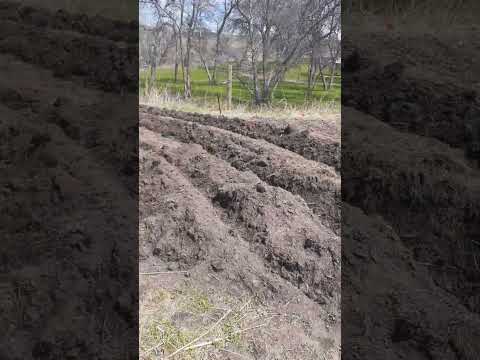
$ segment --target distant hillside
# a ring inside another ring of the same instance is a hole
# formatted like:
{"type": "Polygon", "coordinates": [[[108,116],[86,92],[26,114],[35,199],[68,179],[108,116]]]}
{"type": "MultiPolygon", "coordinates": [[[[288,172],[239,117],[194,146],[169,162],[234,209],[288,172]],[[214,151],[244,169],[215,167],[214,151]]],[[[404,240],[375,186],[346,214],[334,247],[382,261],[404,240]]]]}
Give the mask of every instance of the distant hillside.
{"type": "MultiPolygon", "coordinates": [[[[219,59],[221,64],[222,63],[240,58],[242,56],[243,40],[243,36],[226,33],[222,35],[223,49],[223,56],[219,59]]],[[[140,25],[139,32],[139,38],[140,44],[139,48],[140,66],[144,69],[147,65],[147,52],[154,40],[153,28],[145,25],[140,25]]],[[[208,58],[212,59],[215,49],[216,34],[210,31],[206,31],[202,35],[206,40],[206,44],[201,48],[202,53],[208,58]]],[[[175,58],[175,48],[173,45],[164,58],[158,61],[158,66],[170,66],[174,64],[175,58]]],[[[193,51],[192,66],[202,66],[198,52],[198,48],[194,47],[193,51]]],[[[162,34],[162,37],[156,42],[160,41],[160,46],[163,46],[162,42],[172,35],[167,32],[162,34]]]]}
{"type": "MultiPolygon", "coordinates": [[[[222,34],[222,44],[223,48],[222,55],[219,60],[219,64],[237,60],[242,58],[245,40],[243,36],[229,33],[222,34]]],[[[199,50],[206,59],[213,59],[213,55],[215,51],[216,33],[204,29],[202,36],[207,41],[200,50],[196,45],[192,53],[192,67],[203,66],[199,55],[199,50]]],[[[140,25],[139,34],[140,43],[139,52],[140,67],[145,69],[148,65],[148,50],[153,43],[155,38],[153,28],[145,25],[140,25]]],[[[175,61],[175,46],[173,45],[162,59],[158,59],[157,66],[164,67],[173,66],[175,61]]],[[[158,46],[162,49],[164,48],[164,43],[171,36],[171,32],[165,31],[156,40],[158,46]]],[[[321,56],[329,60],[329,51],[327,47],[320,49],[321,56]]]]}

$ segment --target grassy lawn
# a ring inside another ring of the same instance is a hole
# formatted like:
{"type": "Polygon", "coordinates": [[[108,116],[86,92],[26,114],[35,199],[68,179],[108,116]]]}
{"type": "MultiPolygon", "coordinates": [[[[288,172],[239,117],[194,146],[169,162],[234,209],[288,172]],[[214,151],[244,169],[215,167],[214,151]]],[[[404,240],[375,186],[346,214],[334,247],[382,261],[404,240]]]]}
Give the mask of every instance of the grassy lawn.
{"type": "MultiPolygon", "coordinates": [[[[292,69],[288,72],[284,81],[279,84],[274,94],[274,104],[304,105],[306,99],[305,94],[306,86],[307,70],[307,66],[301,66],[292,69]]],[[[214,86],[208,84],[208,78],[206,72],[201,68],[196,68],[192,70],[192,96],[197,99],[215,102],[217,101],[217,94],[223,100],[226,96],[226,85],[219,84],[214,86]]],[[[180,70],[177,83],[174,82],[174,74],[173,69],[167,68],[162,68],[157,70],[155,82],[157,89],[165,89],[172,94],[181,94],[183,91],[182,74],[180,70]]],[[[340,82],[340,76],[336,76],[334,85],[330,91],[324,91],[322,84],[318,84],[313,92],[313,101],[318,102],[340,102],[340,93],[341,89],[340,82]]],[[[245,104],[250,102],[251,98],[250,93],[234,77],[232,93],[233,102],[237,104],[245,104]]],[[[145,88],[147,73],[146,71],[140,71],[140,88],[143,93],[145,88]]],[[[222,82],[226,80],[226,71],[219,71],[217,77],[218,82],[222,82]]]]}

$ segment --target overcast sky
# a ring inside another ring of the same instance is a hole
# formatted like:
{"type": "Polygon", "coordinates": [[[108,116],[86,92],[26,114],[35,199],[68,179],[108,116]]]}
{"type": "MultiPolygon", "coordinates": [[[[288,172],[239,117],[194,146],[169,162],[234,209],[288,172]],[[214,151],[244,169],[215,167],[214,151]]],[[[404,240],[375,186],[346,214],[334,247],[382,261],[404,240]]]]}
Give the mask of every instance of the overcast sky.
{"type": "Polygon", "coordinates": [[[151,7],[148,7],[144,5],[139,5],[139,20],[140,24],[145,25],[151,25],[149,26],[155,25],[155,23],[153,11],[151,7]]]}

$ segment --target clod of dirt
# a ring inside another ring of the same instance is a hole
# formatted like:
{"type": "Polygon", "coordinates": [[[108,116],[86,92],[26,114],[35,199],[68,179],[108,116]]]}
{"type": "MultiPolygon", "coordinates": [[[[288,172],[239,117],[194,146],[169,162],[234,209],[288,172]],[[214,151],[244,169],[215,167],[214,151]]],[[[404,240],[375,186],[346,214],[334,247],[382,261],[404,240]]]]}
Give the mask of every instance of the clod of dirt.
{"type": "Polygon", "coordinates": [[[265,187],[262,183],[258,183],[256,186],[256,190],[260,193],[262,193],[266,192],[266,188],[265,187]]]}
{"type": "Polygon", "coordinates": [[[220,272],[225,270],[225,264],[223,260],[213,260],[211,263],[211,265],[212,269],[216,272],[220,272]]]}
{"type": "Polygon", "coordinates": [[[404,72],[406,66],[402,63],[397,61],[397,62],[392,63],[385,66],[383,71],[383,75],[386,79],[390,79],[394,81],[395,81],[399,80],[402,76],[404,72]]]}

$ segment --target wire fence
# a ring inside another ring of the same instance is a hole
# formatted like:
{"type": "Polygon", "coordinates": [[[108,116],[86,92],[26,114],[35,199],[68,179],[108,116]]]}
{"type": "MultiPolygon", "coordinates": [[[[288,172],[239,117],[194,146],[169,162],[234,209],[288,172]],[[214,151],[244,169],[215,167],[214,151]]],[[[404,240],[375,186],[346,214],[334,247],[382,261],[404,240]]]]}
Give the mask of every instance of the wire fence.
{"type": "MultiPolygon", "coordinates": [[[[340,71],[335,71],[330,88],[330,70],[325,70],[325,85],[320,76],[311,92],[308,88],[308,67],[305,63],[287,72],[286,76],[275,88],[272,95],[272,103],[279,104],[301,105],[307,102],[340,102],[341,76],[340,71]]],[[[204,68],[198,67],[191,70],[191,90],[193,98],[205,102],[218,102],[227,103],[229,98],[228,73],[228,66],[219,66],[215,72],[209,68],[210,78],[204,68]]],[[[145,95],[148,90],[154,88],[158,91],[163,91],[173,96],[182,97],[184,91],[183,78],[180,68],[176,78],[172,67],[157,69],[154,80],[150,79],[150,69],[140,70],[140,87],[141,95],[145,95]]],[[[251,104],[253,95],[245,80],[248,76],[241,68],[233,66],[232,71],[231,98],[233,104],[251,104]]]]}

